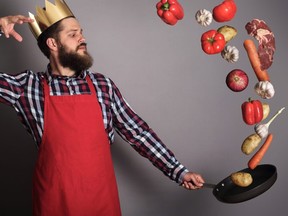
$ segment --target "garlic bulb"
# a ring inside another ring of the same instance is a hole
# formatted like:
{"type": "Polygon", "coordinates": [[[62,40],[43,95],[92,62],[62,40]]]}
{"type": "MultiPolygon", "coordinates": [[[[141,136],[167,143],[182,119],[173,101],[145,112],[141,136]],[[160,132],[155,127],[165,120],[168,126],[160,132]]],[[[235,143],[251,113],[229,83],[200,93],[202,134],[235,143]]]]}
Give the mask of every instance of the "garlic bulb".
{"type": "Polygon", "coordinates": [[[261,81],[257,83],[256,84],[254,88],[257,94],[264,99],[269,99],[273,97],[275,93],[275,91],[273,85],[272,86],[271,82],[267,81],[261,81]]]}
{"type": "Polygon", "coordinates": [[[207,26],[211,24],[213,19],[212,13],[209,11],[205,9],[201,9],[196,12],[195,16],[197,23],[198,23],[203,26],[207,26]]]}
{"type": "Polygon", "coordinates": [[[270,124],[275,120],[275,118],[286,108],[284,107],[282,108],[275,114],[274,115],[266,124],[259,124],[254,127],[255,132],[263,139],[264,138],[267,136],[268,136],[269,132],[269,128],[270,124]]]}
{"type": "Polygon", "coordinates": [[[254,128],[255,131],[257,135],[258,135],[262,138],[260,139],[264,139],[268,134],[268,132],[269,126],[268,126],[265,124],[259,124],[258,126],[257,124],[254,128]]]}
{"type": "Polygon", "coordinates": [[[238,61],[239,57],[239,51],[235,46],[231,46],[230,45],[226,46],[222,51],[221,54],[222,58],[229,62],[230,63],[234,63],[238,61]]]}

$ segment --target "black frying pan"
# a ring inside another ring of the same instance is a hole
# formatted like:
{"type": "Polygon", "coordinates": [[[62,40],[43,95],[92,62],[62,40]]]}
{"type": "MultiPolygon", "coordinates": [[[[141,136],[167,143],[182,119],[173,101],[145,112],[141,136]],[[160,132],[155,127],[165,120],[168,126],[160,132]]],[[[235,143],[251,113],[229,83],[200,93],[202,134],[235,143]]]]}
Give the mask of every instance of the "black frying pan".
{"type": "Polygon", "coordinates": [[[277,178],[277,170],[275,166],[267,164],[259,165],[253,170],[247,168],[238,172],[245,172],[250,173],[253,179],[252,184],[247,187],[242,187],[235,185],[232,181],[230,176],[224,179],[216,185],[204,183],[204,187],[213,187],[213,195],[220,201],[226,203],[237,203],[246,201],[251,199],[260,195],[269,189],[275,182],[277,178]]]}

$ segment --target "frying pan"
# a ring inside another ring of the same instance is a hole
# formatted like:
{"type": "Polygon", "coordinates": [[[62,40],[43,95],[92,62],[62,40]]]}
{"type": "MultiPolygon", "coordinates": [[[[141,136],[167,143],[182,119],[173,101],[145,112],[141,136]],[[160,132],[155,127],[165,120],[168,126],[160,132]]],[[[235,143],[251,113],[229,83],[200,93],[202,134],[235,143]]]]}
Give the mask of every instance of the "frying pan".
{"type": "Polygon", "coordinates": [[[254,170],[248,168],[238,171],[241,172],[245,172],[250,173],[253,179],[252,184],[247,187],[242,187],[235,185],[232,181],[230,175],[217,184],[212,184],[206,183],[202,186],[209,188],[213,188],[213,195],[220,201],[226,203],[238,203],[246,201],[256,197],[260,195],[269,189],[275,182],[277,178],[277,168],[273,165],[267,164],[258,165],[254,170]]]}

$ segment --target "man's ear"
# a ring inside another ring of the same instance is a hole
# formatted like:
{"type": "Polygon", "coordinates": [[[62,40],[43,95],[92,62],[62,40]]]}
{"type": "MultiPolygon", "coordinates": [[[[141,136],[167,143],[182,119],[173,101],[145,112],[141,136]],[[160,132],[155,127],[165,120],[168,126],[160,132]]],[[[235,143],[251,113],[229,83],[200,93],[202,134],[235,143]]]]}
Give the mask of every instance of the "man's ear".
{"type": "Polygon", "coordinates": [[[54,50],[54,51],[58,49],[58,45],[55,39],[53,38],[48,38],[46,41],[47,46],[52,50],[54,50]]]}

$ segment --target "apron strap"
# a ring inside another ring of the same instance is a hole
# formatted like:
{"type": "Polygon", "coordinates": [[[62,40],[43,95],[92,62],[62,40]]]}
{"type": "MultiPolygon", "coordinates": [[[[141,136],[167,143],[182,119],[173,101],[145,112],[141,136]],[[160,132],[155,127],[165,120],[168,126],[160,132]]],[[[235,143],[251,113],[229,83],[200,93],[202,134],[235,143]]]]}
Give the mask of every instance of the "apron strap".
{"type": "Polygon", "coordinates": [[[96,95],[96,90],[91,78],[87,73],[85,80],[86,78],[86,81],[88,84],[91,94],[92,95],[96,95]]]}

